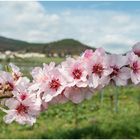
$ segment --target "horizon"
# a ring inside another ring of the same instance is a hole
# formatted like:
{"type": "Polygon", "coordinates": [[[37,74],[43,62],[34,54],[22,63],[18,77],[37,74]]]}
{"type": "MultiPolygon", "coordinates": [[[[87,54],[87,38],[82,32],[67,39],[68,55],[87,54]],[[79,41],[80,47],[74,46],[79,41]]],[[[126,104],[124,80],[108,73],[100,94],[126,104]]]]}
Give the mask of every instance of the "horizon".
{"type": "MultiPolygon", "coordinates": [[[[49,42],[41,42],[43,43],[39,42],[32,42],[24,40],[18,39],[15,38],[2,36],[0,34],[0,38],[3,38],[17,41],[21,41],[26,43],[30,43],[33,44],[31,43],[35,44],[33,43],[38,44],[46,44],[50,43],[55,42],[66,40],[71,40],[79,42],[85,45],[86,45],[88,45],[81,42],[80,41],[73,38],[64,38],[57,40],[56,40],[49,42]]],[[[94,46],[89,46],[88,44],[89,47],[94,48],[96,47],[94,46]]]]}
{"type": "Polygon", "coordinates": [[[140,40],[139,26],[140,18],[140,2],[138,1],[134,2],[130,1],[107,1],[109,2],[101,1],[60,1],[35,1],[31,2],[27,1],[22,2],[14,1],[12,2],[0,2],[0,15],[1,19],[0,28],[0,36],[29,42],[38,43],[47,43],[64,39],[72,39],[80,41],[82,43],[92,47],[103,47],[107,51],[113,53],[124,53],[130,50],[132,46],[140,40]]]}

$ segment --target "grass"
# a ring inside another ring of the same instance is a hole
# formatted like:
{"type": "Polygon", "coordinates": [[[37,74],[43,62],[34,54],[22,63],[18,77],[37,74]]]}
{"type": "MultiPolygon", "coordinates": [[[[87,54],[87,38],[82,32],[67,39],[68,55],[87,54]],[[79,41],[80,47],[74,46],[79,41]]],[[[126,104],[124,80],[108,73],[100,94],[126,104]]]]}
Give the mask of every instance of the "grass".
{"type": "Polygon", "coordinates": [[[1,134],[0,132],[0,138],[140,138],[140,107],[139,103],[136,99],[137,95],[138,95],[139,87],[135,87],[129,86],[131,87],[121,88],[119,90],[119,97],[118,112],[114,112],[114,106],[110,97],[111,93],[110,92],[110,86],[104,90],[104,98],[101,104],[100,94],[99,92],[95,93],[95,94],[91,100],[87,100],[77,106],[77,116],[75,119],[75,105],[71,103],[56,105],[48,107],[50,108],[45,112],[41,113],[38,119],[36,124],[32,127],[26,125],[24,126],[13,123],[9,125],[5,124],[2,120],[2,116],[5,114],[1,114],[0,125],[1,134]],[[75,120],[77,117],[78,125],[75,124],[75,120]]]}
{"type": "MultiPolygon", "coordinates": [[[[140,96],[139,92],[140,90],[139,85],[135,87],[131,85],[127,87],[122,87],[118,88],[118,112],[114,111],[115,105],[114,92],[112,87],[106,87],[103,91],[103,96],[101,96],[101,92],[95,92],[91,100],[86,100],[77,106],[76,106],[70,102],[69,103],[50,106],[46,112],[44,112],[39,116],[35,125],[31,127],[27,125],[19,125],[15,122],[9,125],[5,124],[1,118],[5,115],[1,111],[0,126],[0,138],[40,138],[51,138],[49,139],[56,138],[56,139],[63,138],[84,138],[82,139],[91,138],[140,138],[140,96]]],[[[33,65],[34,61],[40,65],[42,61],[47,62],[44,60],[37,60],[33,58],[28,61],[26,65],[29,66],[28,62],[33,65]]],[[[58,63],[62,60],[58,60],[57,59],[58,63]]],[[[19,63],[16,61],[17,65],[19,63]]]]}

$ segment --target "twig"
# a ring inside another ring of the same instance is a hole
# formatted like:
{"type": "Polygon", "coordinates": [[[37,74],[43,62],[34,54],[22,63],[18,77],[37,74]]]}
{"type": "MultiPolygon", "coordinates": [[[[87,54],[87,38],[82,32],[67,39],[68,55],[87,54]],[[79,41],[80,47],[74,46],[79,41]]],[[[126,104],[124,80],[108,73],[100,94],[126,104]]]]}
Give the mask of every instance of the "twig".
{"type": "Polygon", "coordinates": [[[13,97],[13,96],[12,92],[4,92],[0,91],[0,99],[9,98],[13,97]]]}

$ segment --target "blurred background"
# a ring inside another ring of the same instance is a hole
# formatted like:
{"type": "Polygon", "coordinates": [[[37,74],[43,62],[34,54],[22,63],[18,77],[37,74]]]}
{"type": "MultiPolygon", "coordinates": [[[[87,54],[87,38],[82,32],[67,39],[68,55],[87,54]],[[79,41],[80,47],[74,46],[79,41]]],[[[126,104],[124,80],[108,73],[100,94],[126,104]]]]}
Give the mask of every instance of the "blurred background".
{"type": "MultiPolygon", "coordinates": [[[[140,2],[123,2],[121,1],[117,2],[109,1],[111,2],[92,1],[88,2],[84,1],[77,1],[73,2],[61,1],[49,1],[19,2],[21,1],[5,2],[0,1],[0,8],[0,69],[4,69],[4,66],[11,62],[19,66],[24,74],[30,77],[30,71],[36,66],[40,66],[44,63],[48,63],[52,61],[56,62],[58,64],[63,61],[67,57],[78,57],[85,49],[92,49],[94,50],[99,47],[103,47],[107,52],[120,54],[121,53],[125,53],[131,50],[132,46],[140,40],[140,29],[139,25],[140,21],[140,2]]],[[[102,91],[96,92],[91,100],[85,101],[77,106],[71,103],[68,103],[64,105],[54,105],[40,115],[36,124],[32,127],[19,125],[15,123],[8,125],[3,122],[2,118],[5,114],[1,112],[0,123],[0,138],[140,138],[140,90],[139,86],[130,85],[127,87],[122,87],[116,88],[108,87],[102,91]]]]}

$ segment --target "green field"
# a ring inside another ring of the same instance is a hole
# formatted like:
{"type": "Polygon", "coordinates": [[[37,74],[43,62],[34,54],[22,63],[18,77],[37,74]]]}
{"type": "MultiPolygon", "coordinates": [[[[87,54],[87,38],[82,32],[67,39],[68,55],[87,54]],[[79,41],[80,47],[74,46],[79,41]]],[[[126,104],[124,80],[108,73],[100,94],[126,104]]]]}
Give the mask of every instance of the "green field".
{"type": "Polygon", "coordinates": [[[53,61],[54,62],[57,64],[59,64],[62,60],[63,62],[64,58],[57,58],[59,57],[53,58],[49,57],[43,58],[38,58],[32,57],[30,58],[21,59],[19,58],[15,59],[11,59],[1,60],[0,61],[1,66],[4,68],[3,66],[4,66],[11,62],[12,63],[13,63],[19,67],[21,68],[21,70],[24,74],[25,75],[30,76],[30,73],[33,68],[34,67],[38,66],[42,66],[43,63],[47,63],[47,64],[53,61]]]}
{"type": "MultiPolygon", "coordinates": [[[[131,85],[127,87],[121,87],[117,88],[117,92],[111,87],[106,87],[102,92],[98,92],[94,93],[93,98],[89,100],[86,100],[82,103],[78,105],[75,105],[71,103],[50,106],[48,110],[40,115],[37,120],[37,123],[32,127],[26,125],[24,126],[16,124],[18,123],[13,123],[9,125],[5,124],[2,119],[5,113],[1,113],[0,124],[0,138],[140,138],[140,88],[131,85]],[[118,95],[118,102],[116,102],[116,92],[118,95]],[[116,109],[117,106],[117,111],[116,109]]],[[[31,66],[41,65],[42,61],[47,63],[53,60],[58,63],[62,61],[62,59],[53,59],[49,58],[44,60],[42,59],[37,59],[33,58],[24,62],[19,62],[19,60],[13,60],[17,65],[32,68],[31,66]]],[[[1,62],[4,63],[6,62],[1,62]]]]}

